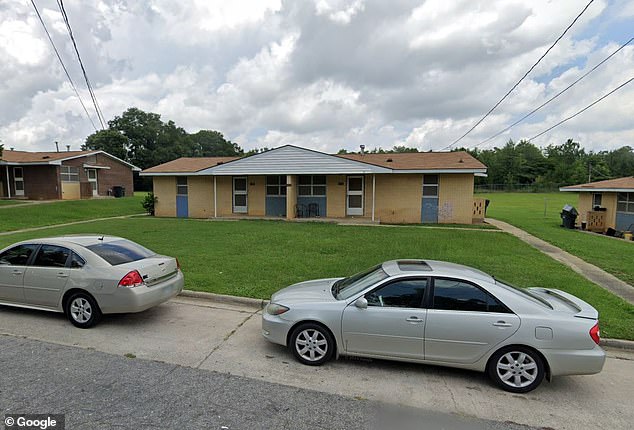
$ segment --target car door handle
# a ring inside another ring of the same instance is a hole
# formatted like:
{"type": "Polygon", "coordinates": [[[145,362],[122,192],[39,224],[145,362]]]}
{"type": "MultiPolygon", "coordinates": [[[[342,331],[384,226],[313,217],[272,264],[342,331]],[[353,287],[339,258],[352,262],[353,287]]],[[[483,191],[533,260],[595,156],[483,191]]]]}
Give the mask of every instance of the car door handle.
{"type": "Polygon", "coordinates": [[[511,323],[507,323],[504,321],[498,321],[494,323],[491,325],[498,327],[512,327],[512,325],[511,323]]]}
{"type": "Polygon", "coordinates": [[[413,316],[412,317],[406,318],[406,320],[407,322],[420,323],[424,321],[423,319],[413,316]]]}
{"type": "Polygon", "coordinates": [[[67,278],[68,276],[67,274],[63,273],[58,273],[57,276],[59,278],[67,278]]]}
{"type": "Polygon", "coordinates": [[[15,270],[11,273],[16,276],[24,274],[23,273],[23,272],[18,270],[15,270]]]}

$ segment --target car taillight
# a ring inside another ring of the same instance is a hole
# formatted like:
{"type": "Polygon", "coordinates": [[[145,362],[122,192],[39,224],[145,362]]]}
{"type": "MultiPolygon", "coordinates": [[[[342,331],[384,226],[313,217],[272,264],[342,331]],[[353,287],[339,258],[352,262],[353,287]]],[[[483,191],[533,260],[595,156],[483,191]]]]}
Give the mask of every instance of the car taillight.
{"type": "Polygon", "coordinates": [[[181,268],[178,258],[176,258],[176,262],[177,268],[179,271],[181,268]]]}
{"type": "Polygon", "coordinates": [[[599,323],[597,322],[590,330],[589,332],[590,336],[594,342],[598,345],[599,345],[600,341],[600,334],[599,323]]]}
{"type": "Polygon", "coordinates": [[[119,282],[118,287],[134,287],[144,284],[143,280],[140,274],[137,270],[133,270],[125,275],[119,282]]]}

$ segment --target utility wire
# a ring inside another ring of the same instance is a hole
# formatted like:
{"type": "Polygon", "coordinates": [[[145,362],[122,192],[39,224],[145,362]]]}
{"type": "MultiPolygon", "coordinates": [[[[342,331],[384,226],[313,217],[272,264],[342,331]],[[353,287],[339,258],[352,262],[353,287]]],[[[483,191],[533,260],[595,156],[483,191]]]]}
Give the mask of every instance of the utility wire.
{"type": "Polygon", "coordinates": [[[62,67],[69,82],[81,104],[82,107],[87,117],[91,123],[96,132],[97,130],[95,124],[90,115],[70,75],[58,51],[46,26],[34,1],[35,0],[30,0],[40,21],[45,31],[49,41],[62,67]]]}
{"type": "Polygon", "coordinates": [[[101,125],[102,129],[105,129],[105,120],[98,104],[97,99],[89,79],[79,52],[66,12],[64,7],[63,0],[57,0],[57,3],[65,23],[71,40],[80,65],[82,72],[98,118],[101,125]]]}
{"type": "Polygon", "coordinates": [[[611,54],[591,69],[569,85],[542,104],[512,124],[474,146],[476,148],[494,139],[531,116],[538,111],[567,91],[615,55],[634,40],[634,37],[623,44],[611,54]]]}
{"type": "Polygon", "coordinates": [[[581,110],[574,114],[564,119],[552,126],[540,133],[528,139],[529,142],[541,136],[551,130],[584,112],[601,101],[620,89],[634,80],[634,76],[628,80],[593,102],[581,110]]]}
{"type": "Polygon", "coordinates": [[[592,4],[594,0],[590,0],[588,3],[572,22],[536,62],[530,68],[510,90],[479,120],[465,133],[449,145],[442,149],[443,150],[449,149],[459,142],[469,134],[493,112],[530,73],[541,61],[555,46],[563,37],[568,31],[572,27],[588,8],[592,4]]]}

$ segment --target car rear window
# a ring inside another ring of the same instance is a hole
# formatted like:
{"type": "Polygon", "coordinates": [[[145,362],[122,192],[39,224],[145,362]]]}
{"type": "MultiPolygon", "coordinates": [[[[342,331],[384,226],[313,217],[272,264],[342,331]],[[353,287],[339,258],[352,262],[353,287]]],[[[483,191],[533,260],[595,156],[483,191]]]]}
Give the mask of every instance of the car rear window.
{"type": "Polygon", "coordinates": [[[524,288],[518,287],[506,282],[496,279],[496,284],[511,291],[515,292],[536,303],[553,310],[553,307],[545,300],[539,297],[532,293],[528,290],[524,288]]]}
{"type": "Polygon", "coordinates": [[[133,242],[125,240],[119,240],[110,242],[100,243],[88,246],[87,248],[105,260],[110,264],[114,266],[144,259],[155,255],[155,253],[133,242]]]}

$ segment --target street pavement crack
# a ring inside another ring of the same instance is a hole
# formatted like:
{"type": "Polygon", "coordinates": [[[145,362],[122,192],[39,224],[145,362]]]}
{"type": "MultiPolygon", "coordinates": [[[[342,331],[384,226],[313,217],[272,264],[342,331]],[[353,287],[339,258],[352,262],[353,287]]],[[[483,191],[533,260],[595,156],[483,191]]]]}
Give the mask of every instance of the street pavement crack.
{"type": "Polygon", "coordinates": [[[223,341],[214,347],[194,368],[198,368],[216,351],[230,339],[236,332],[238,330],[250,319],[260,311],[259,309],[252,313],[247,317],[231,331],[224,337],[223,341]]]}

